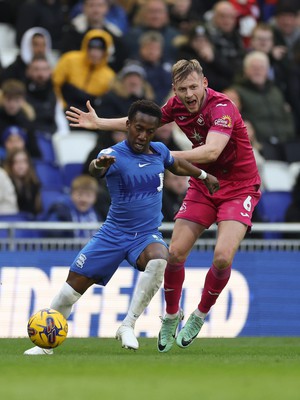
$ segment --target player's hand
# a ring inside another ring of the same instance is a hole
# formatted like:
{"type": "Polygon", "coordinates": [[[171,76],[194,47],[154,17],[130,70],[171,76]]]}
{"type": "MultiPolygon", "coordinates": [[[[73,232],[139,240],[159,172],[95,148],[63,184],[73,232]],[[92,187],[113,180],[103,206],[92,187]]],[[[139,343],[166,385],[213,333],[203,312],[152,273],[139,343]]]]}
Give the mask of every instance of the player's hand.
{"type": "Polygon", "coordinates": [[[98,157],[95,162],[98,168],[108,168],[113,164],[115,163],[116,159],[116,157],[115,156],[107,155],[103,155],[99,157],[98,157]]]}
{"type": "Polygon", "coordinates": [[[215,192],[219,190],[220,186],[218,179],[214,176],[208,173],[207,176],[207,178],[203,180],[203,181],[205,185],[208,189],[210,193],[210,194],[214,194],[215,192]]]}
{"type": "Polygon", "coordinates": [[[70,123],[69,125],[72,127],[79,128],[84,128],[89,130],[93,130],[97,129],[97,121],[98,117],[94,109],[91,105],[89,99],[86,104],[88,111],[89,112],[85,112],[75,107],[71,106],[69,110],[66,111],[66,117],[70,123]]]}

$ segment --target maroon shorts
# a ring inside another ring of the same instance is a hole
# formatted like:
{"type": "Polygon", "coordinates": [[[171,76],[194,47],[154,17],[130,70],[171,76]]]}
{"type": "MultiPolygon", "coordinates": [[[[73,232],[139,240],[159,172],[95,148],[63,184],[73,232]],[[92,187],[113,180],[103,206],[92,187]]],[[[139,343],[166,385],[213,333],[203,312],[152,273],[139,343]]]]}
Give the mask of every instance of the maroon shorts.
{"type": "Polygon", "coordinates": [[[192,184],[188,190],[181,207],[174,219],[185,219],[202,225],[208,228],[214,223],[229,220],[238,221],[250,227],[253,225],[251,221],[253,211],[261,196],[258,184],[253,180],[238,182],[228,182],[224,181],[220,182],[220,190],[211,196],[205,186],[197,185],[192,184]]]}

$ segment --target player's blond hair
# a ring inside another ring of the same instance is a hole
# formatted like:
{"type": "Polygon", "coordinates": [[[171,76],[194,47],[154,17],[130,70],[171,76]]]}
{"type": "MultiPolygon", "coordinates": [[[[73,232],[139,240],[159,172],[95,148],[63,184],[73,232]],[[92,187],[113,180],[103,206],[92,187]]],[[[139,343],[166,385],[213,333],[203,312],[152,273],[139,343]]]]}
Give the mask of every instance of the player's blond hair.
{"type": "Polygon", "coordinates": [[[200,64],[197,59],[187,60],[183,59],[178,61],[173,65],[172,70],[172,76],[173,84],[174,84],[183,80],[187,78],[187,76],[194,72],[196,72],[199,76],[203,76],[203,70],[200,64]]]}

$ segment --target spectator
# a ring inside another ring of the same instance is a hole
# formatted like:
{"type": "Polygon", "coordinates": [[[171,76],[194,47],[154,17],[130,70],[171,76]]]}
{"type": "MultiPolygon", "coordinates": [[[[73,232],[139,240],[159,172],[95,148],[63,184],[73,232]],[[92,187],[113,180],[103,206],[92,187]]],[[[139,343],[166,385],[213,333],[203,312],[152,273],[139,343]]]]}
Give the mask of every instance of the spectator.
{"type": "Polygon", "coordinates": [[[199,21],[197,14],[194,13],[192,8],[193,2],[192,0],[173,0],[171,3],[169,8],[170,24],[172,26],[177,30],[183,35],[187,35],[191,28],[198,19],[199,21]]]}
{"type": "Polygon", "coordinates": [[[33,124],[34,114],[32,107],[26,102],[26,90],[25,85],[20,81],[11,79],[3,82],[1,89],[2,92],[0,98],[0,135],[8,126],[17,126],[25,131],[27,136],[26,147],[31,157],[40,158],[41,154],[35,137],[33,124]]]}
{"type": "Polygon", "coordinates": [[[73,18],[70,23],[65,26],[62,41],[62,52],[64,53],[73,50],[79,50],[84,36],[91,30],[97,29],[98,30],[102,30],[106,32],[111,36],[112,40],[110,48],[108,62],[112,69],[117,72],[122,68],[124,60],[129,56],[122,36],[122,31],[114,24],[108,21],[106,17],[109,11],[109,0],[84,0],[82,13],[73,18]]]}
{"type": "Polygon", "coordinates": [[[118,74],[112,83],[109,91],[103,95],[99,102],[95,106],[95,108],[99,114],[107,118],[116,118],[122,116],[126,116],[130,105],[135,101],[142,99],[154,100],[154,93],[152,88],[146,79],[146,72],[140,63],[136,61],[129,60],[118,74]]]}
{"type": "Polygon", "coordinates": [[[0,215],[10,215],[17,214],[19,211],[17,201],[17,197],[14,186],[10,178],[5,170],[1,167],[0,168],[0,215]]]}
{"type": "Polygon", "coordinates": [[[258,141],[262,143],[264,149],[263,153],[265,156],[265,147],[267,144],[280,145],[294,139],[295,137],[295,128],[292,114],[290,108],[286,102],[282,93],[278,87],[273,82],[268,79],[269,64],[269,60],[266,54],[262,52],[254,51],[246,56],[244,60],[244,76],[240,83],[234,85],[234,89],[238,92],[241,100],[241,108],[243,119],[248,120],[253,124],[258,141]]]}
{"type": "MultiPolygon", "coordinates": [[[[109,9],[105,17],[105,21],[111,23],[119,28],[123,34],[127,32],[129,24],[127,14],[123,6],[119,4],[119,1],[112,0],[108,0],[109,9]]],[[[79,14],[83,12],[83,6],[84,0],[79,0],[75,5],[70,11],[69,15],[72,19],[79,14]]]]}
{"type": "Polygon", "coordinates": [[[248,48],[252,30],[253,30],[257,23],[260,18],[260,10],[259,6],[260,0],[249,0],[245,1],[237,0],[229,0],[234,7],[237,13],[238,22],[238,26],[239,32],[241,36],[245,47],[248,48]]]}
{"type": "Polygon", "coordinates": [[[31,1],[27,0],[19,8],[16,27],[17,31],[17,43],[19,44],[24,33],[29,29],[38,26],[47,30],[50,34],[54,49],[60,50],[61,46],[61,38],[64,21],[64,17],[63,8],[60,0],[35,0],[31,1]]]}
{"type": "Polygon", "coordinates": [[[214,52],[218,57],[218,62],[223,71],[222,73],[222,77],[227,80],[227,86],[229,86],[233,81],[236,75],[241,74],[243,60],[245,53],[245,48],[240,34],[238,30],[238,15],[233,5],[227,1],[219,1],[214,5],[211,19],[205,23],[207,33],[214,47],[214,52]]]}
{"type": "Polygon", "coordinates": [[[167,62],[172,63],[176,58],[176,48],[174,44],[174,39],[181,33],[176,29],[169,25],[169,16],[167,4],[164,0],[148,0],[141,5],[138,9],[133,26],[128,31],[125,38],[130,58],[137,58],[139,46],[138,47],[139,40],[143,33],[151,30],[161,33],[164,39],[164,49],[163,60],[167,62]]]}
{"type": "Polygon", "coordinates": [[[146,73],[147,80],[153,88],[155,96],[155,102],[160,105],[163,105],[165,99],[169,92],[172,81],[171,76],[171,64],[163,61],[164,47],[164,38],[159,32],[153,31],[148,31],[141,35],[139,42],[139,60],[144,68],[146,73]]]}
{"type": "MultiPolygon", "coordinates": [[[[98,181],[94,178],[88,175],[81,175],[73,179],[71,186],[71,191],[70,198],[63,202],[54,203],[48,211],[45,217],[46,221],[67,222],[81,222],[83,223],[104,221],[104,216],[100,216],[96,211],[94,207],[96,202],[99,189],[98,181]]],[[[80,237],[89,238],[94,232],[87,230],[82,230],[78,229],[73,231],[55,231],[51,233],[55,236],[68,237],[80,237]]]]}
{"type": "MultiPolygon", "coordinates": [[[[209,37],[203,24],[197,24],[192,27],[187,36],[183,37],[181,41],[178,44],[178,59],[197,59],[201,64],[211,87],[218,91],[224,91],[222,90],[228,86],[228,78],[226,72],[224,74],[224,62],[219,52],[215,50],[214,46],[209,37]]],[[[226,65],[225,72],[228,67],[226,65]]]]}
{"type": "Polygon", "coordinates": [[[57,97],[62,101],[65,108],[74,105],[81,108],[85,106],[87,100],[94,102],[97,97],[102,96],[107,93],[115,76],[115,72],[108,66],[108,59],[110,48],[112,44],[112,37],[107,32],[95,29],[88,32],[84,37],[82,43],[81,50],[68,52],[63,55],[59,60],[53,72],[53,79],[54,87],[57,97]]]}
{"type": "Polygon", "coordinates": [[[2,153],[2,161],[13,151],[18,149],[26,150],[26,146],[27,138],[26,132],[21,128],[17,126],[8,126],[3,132],[1,137],[3,150],[2,153]]]}
{"type": "Polygon", "coordinates": [[[268,55],[270,66],[268,74],[268,78],[276,84],[282,92],[286,100],[291,106],[298,129],[300,132],[300,120],[298,123],[300,110],[299,85],[299,77],[297,73],[297,66],[295,58],[289,60],[286,46],[280,45],[274,45],[274,35],[273,30],[270,24],[262,23],[258,23],[252,32],[250,44],[250,50],[261,51],[268,55]]]}
{"type": "Polygon", "coordinates": [[[4,167],[13,183],[16,191],[19,211],[27,213],[36,216],[42,211],[41,195],[40,192],[41,185],[38,179],[30,157],[26,150],[22,149],[17,149],[9,153],[4,163],[4,167]]]}
{"type": "Polygon", "coordinates": [[[34,27],[25,32],[21,40],[20,48],[20,52],[14,62],[4,69],[1,75],[1,80],[2,82],[8,79],[16,79],[25,82],[26,80],[26,69],[28,65],[34,57],[39,56],[43,56],[47,58],[49,62],[54,63],[52,51],[52,43],[50,35],[48,31],[43,28],[39,27],[34,27]]]}
{"type": "Polygon", "coordinates": [[[28,64],[26,75],[27,76],[26,85],[27,90],[26,97],[27,102],[32,106],[35,112],[35,118],[33,123],[35,131],[39,131],[52,134],[58,131],[63,132],[69,131],[69,127],[63,111],[62,103],[57,98],[53,88],[52,77],[52,69],[47,59],[43,56],[37,56],[28,64]]]}
{"type": "Polygon", "coordinates": [[[188,177],[175,175],[168,171],[165,171],[164,184],[163,196],[162,211],[164,217],[163,222],[173,222],[175,214],[176,214],[181,206],[187,190],[188,184],[188,177]]]}
{"type": "Polygon", "coordinates": [[[300,41],[300,27],[297,20],[297,14],[299,10],[299,4],[297,5],[290,1],[279,1],[275,10],[275,15],[272,21],[272,25],[274,33],[274,39],[275,45],[279,45],[285,47],[289,59],[293,59],[293,49],[296,44],[300,41]]]}

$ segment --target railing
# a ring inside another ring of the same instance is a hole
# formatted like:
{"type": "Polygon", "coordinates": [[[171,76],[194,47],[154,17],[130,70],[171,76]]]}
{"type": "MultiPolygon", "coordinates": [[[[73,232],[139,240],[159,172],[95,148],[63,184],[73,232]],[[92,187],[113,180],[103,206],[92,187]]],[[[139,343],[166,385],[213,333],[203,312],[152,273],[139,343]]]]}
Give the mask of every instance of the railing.
{"type": "MultiPolygon", "coordinates": [[[[26,249],[30,250],[35,249],[43,250],[56,249],[79,249],[87,242],[87,238],[70,238],[40,237],[40,234],[35,237],[17,237],[16,232],[19,230],[39,231],[60,230],[82,230],[95,231],[99,229],[102,223],[84,223],[62,222],[0,222],[0,232],[6,230],[8,235],[1,235],[0,242],[0,250],[3,249],[14,251],[21,249],[26,249]]],[[[277,238],[271,239],[255,239],[248,235],[241,244],[240,249],[245,250],[273,249],[282,250],[300,250],[300,239],[281,239],[277,238]]],[[[300,234],[300,223],[255,223],[252,228],[253,234],[269,232],[274,233],[279,233],[300,234]]],[[[195,244],[195,248],[207,250],[212,249],[215,244],[214,232],[216,232],[216,226],[214,225],[208,231],[210,237],[202,236],[195,244]]],[[[168,243],[174,226],[174,223],[163,223],[160,229],[163,233],[168,243]]]]}

